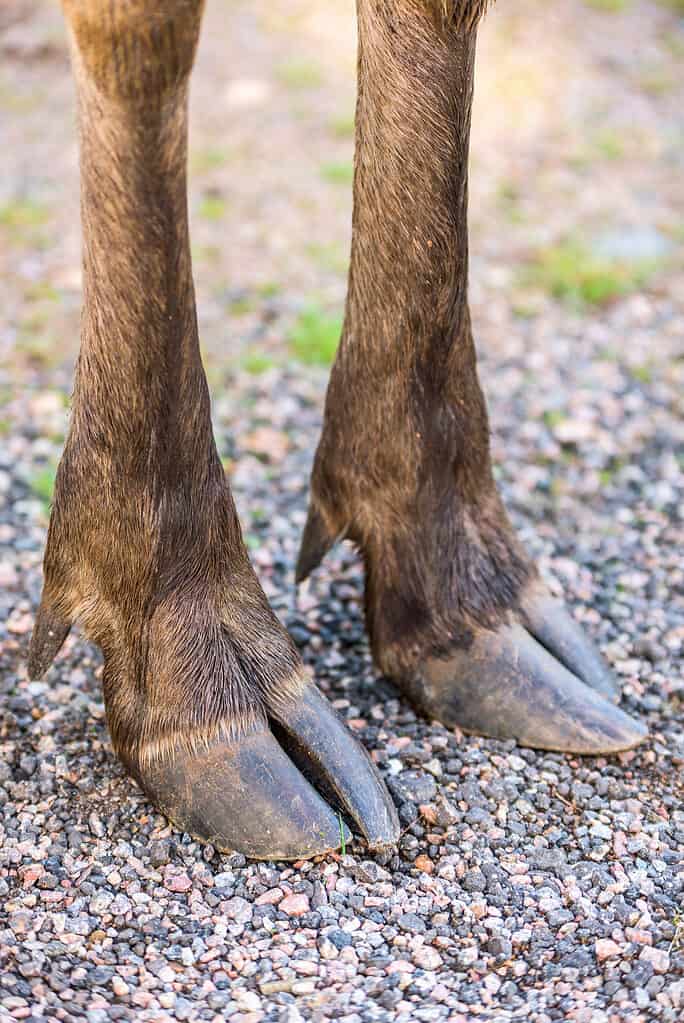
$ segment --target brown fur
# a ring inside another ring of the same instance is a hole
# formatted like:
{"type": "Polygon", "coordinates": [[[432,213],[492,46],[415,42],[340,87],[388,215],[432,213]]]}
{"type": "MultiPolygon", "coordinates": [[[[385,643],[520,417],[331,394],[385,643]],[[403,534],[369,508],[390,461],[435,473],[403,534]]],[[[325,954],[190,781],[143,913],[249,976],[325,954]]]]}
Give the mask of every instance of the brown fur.
{"type": "Polygon", "coordinates": [[[459,31],[474,29],[486,10],[492,0],[429,0],[432,5],[437,11],[444,25],[450,25],[459,31]]]}
{"type": "MultiPolygon", "coordinates": [[[[79,103],[84,253],[84,312],[71,427],[58,475],[46,555],[42,620],[36,630],[52,653],[68,624],[77,617],[105,656],[104,691],[113,743],[132,771],[182,740],[190,745],[253,727],[301,689],[303,674],[298,654],[271,610],[251,568],[212,434],[208,390],[200,357],[190,260],[186,200],[187,89],[202,13],[202,0],[65,0],[79,103]]],[[[491,477],[487,416],[477,377],[467,304],[467,159],[476,23],[487,4],[482,0],[359,0],[359,97],[352,263],[343,340],[330,383],[325,424],[312,481],[312,505],[323,552],[335,534],[346,533],[360,545],[366,559],[368,620],[377,661],[384,670],[401,677],[424,654],[467,643],[473,623],[494,625],[506,614],[531,571],[511,533],[491,477]]]]}
{"type": "Polygon", "coordinates": [[[166,7],[174,32],[158,36],[149,26],[150,3],[68,3],[64,5],[74,35],[73,62],[78,86],[84,255],[84,311],[71,426],[57,480],[45,562],[45,601],[64,620],[80,619],[88,636],[102,648],[105,659],[104,689],[112,741],[126,762],[132,765],[186,737],[190,743],[220,731],[240,731],[262,719],[273,702],[299,690],[303,672],[296,650],[271,610],[248,561],[235,509],[213,441],[208,390],[200,357],[190,259],[186,197],[187,82],[199,26],[201,3],[177,2],[166,7]]]}
{"type": "Polygon", "coordinates": [[[359,76],[352,254],[343,337],[329,386],[324,427],[312,477],[312,504],[318,524],[319,553],[340,533],[354,540],[365,555],[367,618],[377,664],[392,677],[408,676],[423,657],[468,642],[472,626],[495,626],[515,607],[520,589],[533,573],[510,528],[491,475],[487,411],[479,384],[467,300],[467,167],[475,46],[475,22],[484,4],[460,5],[461,16],[447,21],[439,31],[421,0],[359,0],[359,76]]]}

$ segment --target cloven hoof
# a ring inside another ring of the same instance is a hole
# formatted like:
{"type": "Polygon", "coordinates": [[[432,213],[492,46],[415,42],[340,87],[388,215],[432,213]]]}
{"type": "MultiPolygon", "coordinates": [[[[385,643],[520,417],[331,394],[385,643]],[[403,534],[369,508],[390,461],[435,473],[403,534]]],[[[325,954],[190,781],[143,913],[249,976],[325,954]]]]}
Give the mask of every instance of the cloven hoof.
{"type": "Polygon", "coordinates": [[[233,741],[223,738],[192,748],[180,742],[170,754],[140,767],[128,766],[147,795],[177,827],[223,851],[236,850],[253,859],[298,860],[335,850],[353,839],[344,816],[373,850],[395,845],[400,834],[396,810],[382,779],[364,748],[352,737],[324,696],[310,683],[300,697],[270,722],[233,741]]]}
{"type": "Polygon", "coordinates": [[[514,621],[493,631],[479,629],[468,647],[451,652],[446,657],[432,657],[423,664],[416,677],[406,681],[404,688],[425,713],[463,731],[502,739],[510,739],[533,748],[593,755],[614,753],[634,747],[646,737],[647,729],[615,706],[617,687],[602,658],[564,608],[538,585],[522,600],[521,621],[514,621]]]}

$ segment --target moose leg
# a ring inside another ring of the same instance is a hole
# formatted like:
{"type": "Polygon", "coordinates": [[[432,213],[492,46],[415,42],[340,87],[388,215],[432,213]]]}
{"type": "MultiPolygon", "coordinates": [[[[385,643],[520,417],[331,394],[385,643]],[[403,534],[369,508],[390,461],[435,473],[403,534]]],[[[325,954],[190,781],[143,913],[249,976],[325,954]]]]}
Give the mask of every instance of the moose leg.
{"type": "Polygon", "coordinates": [[[394,807],[372,763],[307,677],[291,640],[274,615],[249,563],[232,499],[214,443],[207,386],[200,357],[190,261],[186,199],[187,88],[201,19],[202,0],[64,0],[79,106],[84,262],[84,311],[70,430],[58,473],[44,566],[44,590],[30,649],[29,670],[34,677],[45,671],[76,618],[105,654],[104,693],[111,738],[119,757],[151,798],[178,826],[204,840],[260,858],[301,858],[338,846],[346,834],[340,819],[317,791],[320,787],[375,847],[395,842],[398,829],[394,807]]]}
{"type": "Polygon", "coordinates": [[[398,683],[425,712],[449,725],[542,748],[595,753],[629,748],[643,738],[644,730],[611,704],[615,691],[609,672],[571,617],[545,592],[536,571],[512,531],[491,474],[487,412],[478,380],[467,298],[467,166],[476,28],[485,0],[358,0],[359,70],[352,254],[345,324],[327,395],[324,426],[312,475],[310,507],[297,573],[303,579],[337,538],[345,535],[357,543],[365,559],[367,624],[377,667],[398,683]]]}

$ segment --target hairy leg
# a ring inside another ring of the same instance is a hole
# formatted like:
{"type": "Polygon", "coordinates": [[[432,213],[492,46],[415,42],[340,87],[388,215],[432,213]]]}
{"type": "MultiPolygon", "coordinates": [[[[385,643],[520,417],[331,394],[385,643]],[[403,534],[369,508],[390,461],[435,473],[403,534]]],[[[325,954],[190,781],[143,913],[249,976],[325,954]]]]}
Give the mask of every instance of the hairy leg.
{"type": "Polygon", "coordinates": [[[470,731],[515,738],[528,745],[585,752],[608,751],[634,745],[644,732],[608,701],[614,693],[611,677],[573,620],[545,592],[534,567],[512,531],[492,477],[487,411],[479,383],[467,298],[467,167],[477,19],[487,4],[473,0],[358,0],[359,70],[352,254],[343,337],[329,383],[324,426],[312,475],[310,507],[297,573],[305,578],[338,536],[350,537],[363,552],[366,571],[366,615],[376,664],[430,715],[470,731]]]}
{"type": "Polygon", "coordinates": [[[293,644],[273,613],[249,563],[232,498],[213,439],[208,389],[200,357],[190,259],[186,194],[187,90],[202,14],[202,0],[173,0],[161,6],[149,0],[64,0],[78,94],[84,259],[84,311],[70,430],[58,473],[44,566],[44,590],[30,650],[30,671],[35,677],[47,668],[76,618],[105,655],[104,692],[109,726],[116,753],[152,799],[182,828],[222,848],[237,848],[252,856],[296,858],[339,846],[342,825],[311,782],[327,792],[374,846],[392,843],[398,833],[395,811],[371,763],[306,676],[293,644]]]}

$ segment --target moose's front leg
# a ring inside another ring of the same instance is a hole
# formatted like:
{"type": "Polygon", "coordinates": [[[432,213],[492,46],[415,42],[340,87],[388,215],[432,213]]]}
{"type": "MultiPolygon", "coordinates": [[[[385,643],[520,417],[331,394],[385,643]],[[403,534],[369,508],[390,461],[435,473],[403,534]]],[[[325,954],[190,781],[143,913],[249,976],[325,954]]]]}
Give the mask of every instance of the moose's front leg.
{"type": "Polygon", "coordinates": [[[104,693],[109,726],[116,752],[153,800],[183,829],[218,846],[264,858],[302,858],[340,845],[341,823],[314,786],[323,788],[373,845],[392,844],[398,832],[395,810],[369,759],[305,675],[294,646],[270,608],[247,558],[234,505],[213,440],[207,385],[200,357],[190,261],[186,199],[187,86],[200,24],[201,0],[65,0],[79,100],[84,258],[84,312],[71,425],[57,479],[46,554],[44,588],[28,664],[34,677],[46,669],[76,617],[105,654],[104,693]]]}
{"type": "Polygon", "coordinates": [[[352,255],[347,309],[341,345],[329,385],[324,428],[313,471],[309,516],[297,574],[304,578],[336,538],[345,534],[359,545],[365,558],[367,620],[377,666],[397,681],[425,712],[449,725],[542,748],[594,753],[624,749],[639,742],[645,731],[610,703],[615,690],[609,672],[571,617],[546,594],[535,570],[513,533],[491,475],[487,411],[478,381],[467,299],[467,166],[477,18],[486,4],[480,0],[359,0],[359,85],[352,255]]]}

